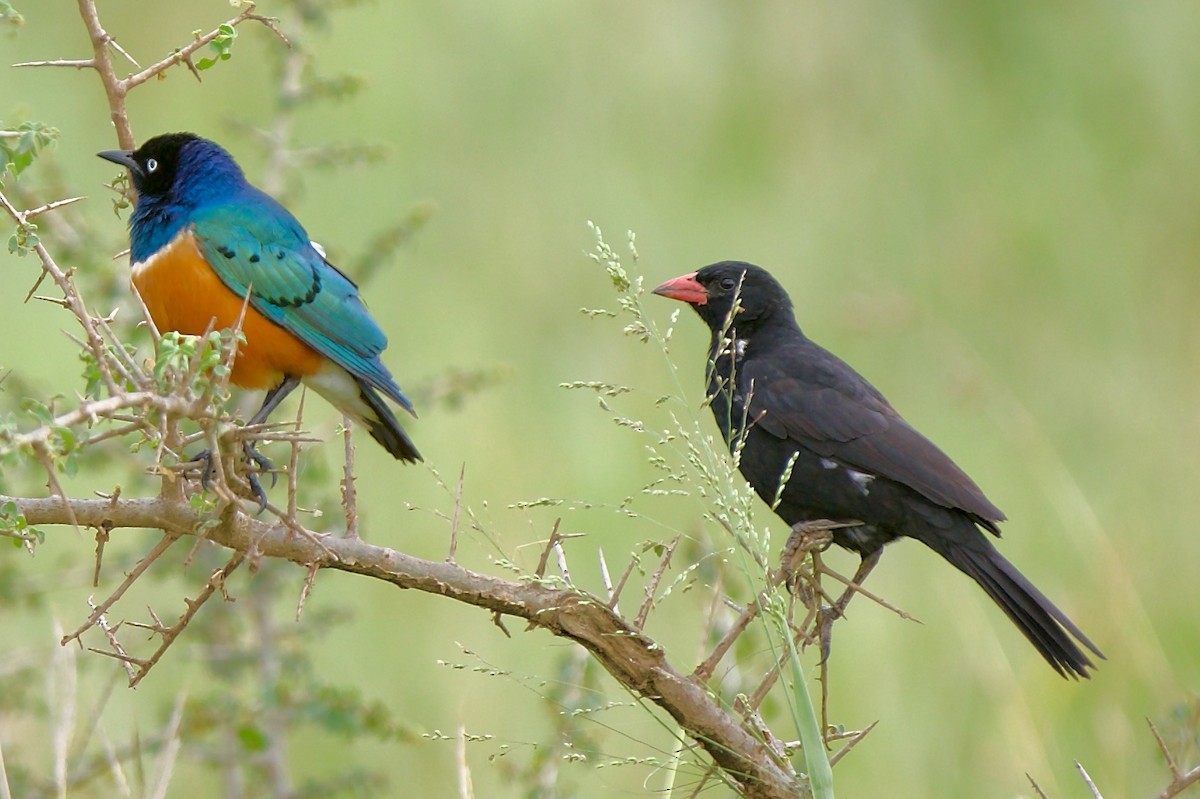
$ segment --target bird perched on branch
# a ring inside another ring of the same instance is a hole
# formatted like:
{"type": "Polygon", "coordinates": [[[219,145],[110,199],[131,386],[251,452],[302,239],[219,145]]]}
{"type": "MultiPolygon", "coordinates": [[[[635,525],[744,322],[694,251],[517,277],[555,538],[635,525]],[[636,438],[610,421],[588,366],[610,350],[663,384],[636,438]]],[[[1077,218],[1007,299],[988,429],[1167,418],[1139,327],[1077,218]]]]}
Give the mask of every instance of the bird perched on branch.
{"type": "Polygon", "coordinates": [[[708,371],[709,393],[718,426],[731,448],[740,448],[740,472],[767,503],[780,499],[775,512],[791,526],[822,520],[854,523],[833,529],[833,542],[860,555],[862,562],[853,582],[858,586],[877,562],[883,546],[900,537],[914,537],[976,581],[1061,676],[1086,677],[1095,666],[1080,644],[1099,657],[1104,655],[1067,617],[998,552],[981,530],[999,536],[998,523],[1006,517],[949,457],[906,422],[871,384],[836,356],[808,339],[797,324],[790,297],[767,271],[744,262],[720,262],[663,283],[653,293],[689,303],[712,331],[708,371]]]}
{"type": "MultiPolygon", "coordinates": [[[[249,423],[261,423],[301,381],[365,428],[396,459],[413,462],[421,457],[382,397],[386,397],[411,413],[414,409],[380,358],[388,340],[362,304],[356,284],[325,259],[294,216],[271,197],[248,183],[234,158],[219,145],[190,133],[156,135],[134,151],[104,151],[97,155],[127,168],[138,197],[130,222],[132,282],[159,330],[194,335],[240,325],[245,338],[235,357],[230,381],[241,387],[268,390],[263,405],[249,423]]],[[[261,503],[265,501],[256,481],[250,481],[261,503]]],[[[247,455],[261,464],[266,461],[248,448],[247,455]]]]}

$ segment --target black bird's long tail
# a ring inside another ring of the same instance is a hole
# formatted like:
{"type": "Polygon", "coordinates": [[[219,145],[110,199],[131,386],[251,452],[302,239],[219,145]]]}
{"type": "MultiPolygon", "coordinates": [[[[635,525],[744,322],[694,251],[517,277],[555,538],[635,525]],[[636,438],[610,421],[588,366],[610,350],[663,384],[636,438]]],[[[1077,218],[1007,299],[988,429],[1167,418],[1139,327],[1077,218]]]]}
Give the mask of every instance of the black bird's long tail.
{"type": "Polygon", "coordinates": [[[1090,678],[1088,671],[1097,667],[1076,642],[1080,643],[1102,660],[1104,655],[1078,628],[1070,619],[992,546],[991,542],[976,528],[969,544],[938,536],[936,542],[924,541],[932,548],[979,584],[1048,662],[1061,676],[1076,678],[1090,678]]]}
{"type": "Polygon", "coordinates": [[[364,415],[360,420],[367,428],[372,437],[397,459],[415,463],[423,459],[413,443],[401,427],[396,417],[382,397],[370,387],[358,381],[361,392],[360,397],[372,412],[375,418],[364,415]]]}

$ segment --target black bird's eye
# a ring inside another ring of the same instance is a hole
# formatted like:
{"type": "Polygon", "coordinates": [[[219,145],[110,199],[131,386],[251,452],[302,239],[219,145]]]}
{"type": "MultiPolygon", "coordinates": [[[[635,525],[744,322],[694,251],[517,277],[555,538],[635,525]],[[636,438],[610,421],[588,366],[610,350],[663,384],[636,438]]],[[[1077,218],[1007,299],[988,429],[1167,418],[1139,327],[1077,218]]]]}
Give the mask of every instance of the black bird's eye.
{"type": "Polygon", "coordinates": [[[725,277],[720,280],[719,284],[721,288],[726,291],[731,291],[737,286],[737,280],[732,277],[725,277]]]}
{"type": "Polygon", "coordinates": [[[149,174],[155,172],[158,167],[158,163],[155,158],[151,158],[146,160],[146,170],[149,174]]]}

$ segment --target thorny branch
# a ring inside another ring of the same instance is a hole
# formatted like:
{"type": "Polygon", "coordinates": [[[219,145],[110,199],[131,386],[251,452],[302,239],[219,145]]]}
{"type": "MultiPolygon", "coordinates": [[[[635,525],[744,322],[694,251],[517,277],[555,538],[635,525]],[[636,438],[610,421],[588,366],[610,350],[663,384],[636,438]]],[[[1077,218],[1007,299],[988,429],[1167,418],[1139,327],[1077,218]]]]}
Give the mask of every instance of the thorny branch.
{"type": "MultiPolygon", "coordinates": [[[[102,26],[94,0],[77,0],[80,14],[88,32],[93,52],[90,59],[64,59],[18,63],[16,67],[63,67],[95,70],[103,84],[110,110],[110,119],[116,130],[120,148],[133,150],[135,143],[126,108],[125,99],[129,91],[179,63],[186,65],[199,80],[199,73],[192,60],[192,55],[221,35],[220,27],[198,36],[185,46],[174,50],[169,56],[125,78],[119,78],[113,59],[113,50],[136,66],[140,66],[102,26]]],[[[249,20],[261,23],[287,44],[288,40],[276,26],[273,19],[255,13],[255,5],[249,2],[241,13],[226,21],[223,25],[235,27],[249,20]]]]}
{"type": "MultiPolygon", "coordinates": [[[[58,498],[28,499],[0,495],[0,503],[14,501],[22,515],[33,525],[66,524],[72,514],[83,526],[161,529],[169,537],[182,537],[202,528],[206,539],[241,554],[254,549],[265,557],[289,560],[305,568],[335,569],[391,583],[398,587],[426,592],[527,621],[529,625],[576,642],[587,649],[619,683],[663,708],[697,741],[750,799],[803,796],[801,785],[790,771],[780,766],[777,755],[735,715],[721,706],[701,680],[685,675],[669,663],[662,648],[608,608],[605,601],[578,590],[548,586],[540,582],[515,582],[477,573],[449,561],[430,561],[356,539],[315,533],[300,537],[284,523],[260,521],[230,505],[217,521],[191,508],[187,502],[165,498],[69,499],[67,508],[58,498]]],[[[209,581],[210,594],[220,583],[214,579],[209,581]]]]}
{"type": "Polygon", "coordinates": [[[1195,784],[1200,784],[1200,764],[1186,771],[1179,766],[1156,726],[1148,719],[1146,720],[1172,775],[1171,783],[1158,795],[1157,799],[1171,799],[1182,794],[1189,787],[1195,784]]]}

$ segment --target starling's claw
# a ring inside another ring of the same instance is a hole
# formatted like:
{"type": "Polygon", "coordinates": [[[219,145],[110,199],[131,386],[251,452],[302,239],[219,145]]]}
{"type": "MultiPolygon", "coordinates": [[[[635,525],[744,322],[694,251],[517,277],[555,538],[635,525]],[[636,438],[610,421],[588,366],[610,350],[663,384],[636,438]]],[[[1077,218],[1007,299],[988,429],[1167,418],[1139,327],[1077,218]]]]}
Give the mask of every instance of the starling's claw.
{"type": "Polygon", "coordinates": [[[213,464],[213,460],[211,451],[206,449],[202,451],[189,461],[189,463],[203,463],[202,468],[200,470],[200,480],[202,488],[207,491],[209,487],[214,469],[213,464]]]}
{"type": "MultiPolygon", "coordinates": [[[[246,474],[246,478],[250,488],[251,495],[256,501],[258,505],[258,513],[262,513],[267,508],[267,497],[255,472],[249,470],[246,474]]],[[[273,480],[274,485],[274,475],[272,475],[273,480]]]]}
{"type": "MultiPolygon", "coordinates": [[[[278,476],[273,463],[265,456],[259,453],[250,442],[243,444],[244,451],[247,461],[257,466],[259,472],[270,474],[272,489],[276,486],[278,476]]],[[[265,509],[265,496],[263,499],[263,506],[265,509]]],[[[247,475],[253,476],[252,472],[247,475]]]]}

